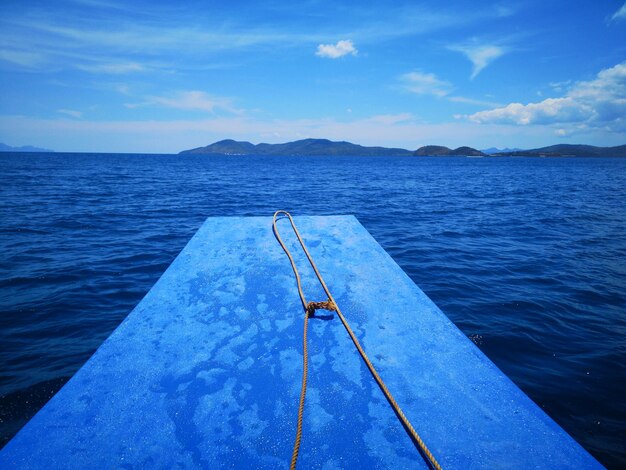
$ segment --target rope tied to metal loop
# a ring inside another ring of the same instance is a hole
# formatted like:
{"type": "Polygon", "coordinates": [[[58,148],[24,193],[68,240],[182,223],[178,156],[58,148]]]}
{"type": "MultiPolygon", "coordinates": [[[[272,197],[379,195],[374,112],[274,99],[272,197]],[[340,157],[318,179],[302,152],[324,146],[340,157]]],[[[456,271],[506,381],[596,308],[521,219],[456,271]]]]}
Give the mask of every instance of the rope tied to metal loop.
{"type": "Polygon", "coordinates": [[[333,297],[312,258],[290,214],[283,210],[279,210],[274,213],[273,220],[273,231],[279,243],[289,259],[296,278],[298,292],[305,311],[303,333],[303,372],[297,422],[296,436],[290,465],[290,469],[295,470],[302,436],[303,415],[306,391],[308,371],[308,347],[307,343],[308,321],[309,317],[313,315],[318,308],[336,312],[352,341],[368,368],[372,376],[387,399],[393,410],[420,453],[424,456],[427,462],[436,470],[441,470],[441,466],[426,445],[404,413],[380,376],[359,342],[333,297]],[[296,237],[327,296],[329,300],[321,302],[307,302],[302,288],[300,276],[293,257],[281,238],[277,228],[277,217],[281,214],[285,215],[289,220],[296,237]]]}

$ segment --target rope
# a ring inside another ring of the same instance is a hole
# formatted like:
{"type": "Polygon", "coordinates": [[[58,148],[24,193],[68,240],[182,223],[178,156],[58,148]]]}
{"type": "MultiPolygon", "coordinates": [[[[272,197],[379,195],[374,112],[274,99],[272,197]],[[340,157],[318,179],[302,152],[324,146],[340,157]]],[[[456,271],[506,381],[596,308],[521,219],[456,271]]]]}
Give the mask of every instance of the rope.
{"type": "Polygon", "coordinates": [[[289,259],[296,278],[299,295],[305,311],[304,320],[303,349],[303,376],[298,413],[296,437],[291,460],[290,469],[295,470],[302,434],[302,423],[308,371],[308,357],[307,340],[308,318],[313,315],[316,309],[323,309],[336,311],[342,323],[373,377],[384,394],[405,429],[420,452],[425,456],[432,467],[437,470],[442,470],[440,465],[405,415],[369,359],[336,303],[312,258],[290,214],[282,209],[274,213],[273,220],[273,230],[276,237],[289,259]],[[285,215],[289,220],[292,228],[308,260],[329,300],[322,302],[307,302],[302,289],[300,276],[292,256],[279,234],[276,223],[279,214],[285,215]]]}

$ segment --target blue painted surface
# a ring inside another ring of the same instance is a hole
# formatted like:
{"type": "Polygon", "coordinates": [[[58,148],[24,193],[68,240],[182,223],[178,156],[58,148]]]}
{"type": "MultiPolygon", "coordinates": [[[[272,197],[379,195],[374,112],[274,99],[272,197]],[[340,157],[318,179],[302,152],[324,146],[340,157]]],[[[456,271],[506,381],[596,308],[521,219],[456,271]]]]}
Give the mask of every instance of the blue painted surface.
{"type": "MultiPolygon", "coordinates": [[[[271,468],[287,466],[291,452],[301,375],[302,310],[289,262],[271,232],[271,217],[241,218],[209,218],[143,300],[71,380],[0,453],[0,468],[131,468],[146,467],[271,468]]],[[[444,468],[508,467],[527,468],[594,468],[600,465],[531,401],[466,338],[392,260],[353,216],[296,217],[296,222],[334,296],[391,391],[444,468]]],[[[337,317],[323,314],[310,322],[310,371],[300,468],[405,468],[426,467],[365,367],[337,317]]],[[[279,223],[287,243],[293,247],[309,300],[324,300],[285,220],[279,223]]]]}

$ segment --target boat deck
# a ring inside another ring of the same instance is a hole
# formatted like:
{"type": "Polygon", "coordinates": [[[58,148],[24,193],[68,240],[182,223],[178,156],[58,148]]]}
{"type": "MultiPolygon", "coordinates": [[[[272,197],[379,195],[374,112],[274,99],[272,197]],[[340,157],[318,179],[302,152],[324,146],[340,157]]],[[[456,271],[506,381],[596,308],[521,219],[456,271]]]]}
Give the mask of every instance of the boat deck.
{"type": "MultiPolygon", "coordinates": [[[[0,468],[275,468],[288,466],[293,444],[302,370],[302,309],[289,261],[273,235],[271,217],[226,217],[208,219],[145,297],[80,370],[0,452],[0,468]]],[[[353,216],[294,217],[308,247],[337,302],[376,367],[404,411],[443,468],[595,468],[601,466],[505,376],[412,281],[353,216]]],[[[302,468],[428,468],[391,409],[334,313],[319,311],[309,324],[309,382],[304,415],[304,432],[298,465],[302,468]]],[[[308,300],[326,300],[285,219],[280,221],[281,234],[294,253],[308,300]]]]}

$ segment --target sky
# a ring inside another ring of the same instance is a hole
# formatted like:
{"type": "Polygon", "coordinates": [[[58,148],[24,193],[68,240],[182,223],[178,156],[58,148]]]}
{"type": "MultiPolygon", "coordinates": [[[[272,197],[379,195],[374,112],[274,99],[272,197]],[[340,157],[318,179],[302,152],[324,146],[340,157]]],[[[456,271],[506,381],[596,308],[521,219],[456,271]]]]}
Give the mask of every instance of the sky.
{"type": "Polygon", "coordinates": [[[308,138],[320,138],[411,149],[426,145],[533,148],[560,143],[580,143],[605,146],[626,145],[626,5],[623,0],[425,1],[262,1],[119,2],[115,0],[3,0],[0,4],[0,142],[13,146],[33,145],[58,151],[172,153],[226,139],[276,143],[308,138]]]}

